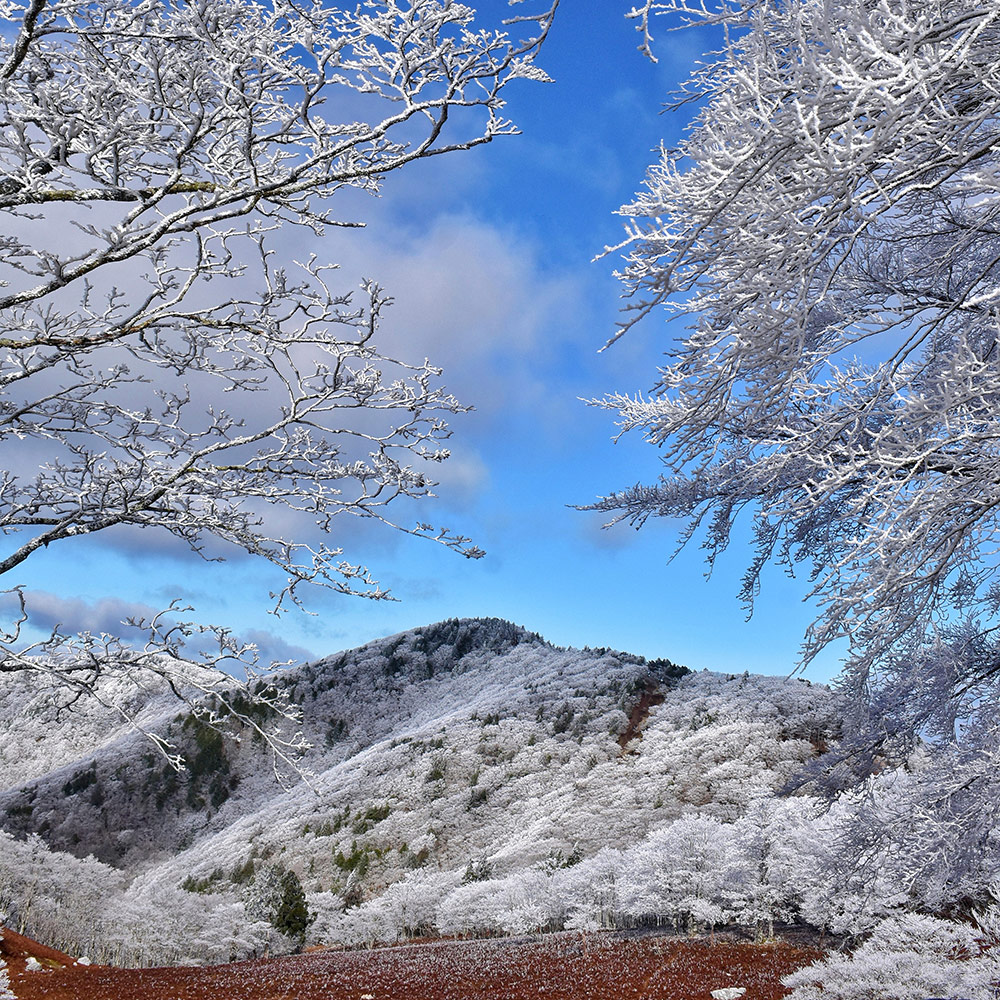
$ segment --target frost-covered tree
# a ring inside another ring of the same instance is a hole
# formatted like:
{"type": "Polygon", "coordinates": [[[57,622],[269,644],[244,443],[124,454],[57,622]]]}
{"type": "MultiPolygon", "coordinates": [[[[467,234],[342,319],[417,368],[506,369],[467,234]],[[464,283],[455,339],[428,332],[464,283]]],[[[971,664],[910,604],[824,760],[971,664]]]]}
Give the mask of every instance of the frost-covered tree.
{"type": "MultiPolygon", "coordinates": [[[[85,930],[95,938],[87,951],[90,956],[100,961],[118,965],[135,966],[217,963],[255,956],[266,952],[283,953],[293,950],[294,944],[265,920],[256,920],[248,916],[243,903],[230,893],[196,893],[183,890],[154,872],[136,878],[125,892],[112,899],[101,912],[99,919],[85,930]]],[[[79,924],[67,926],[66,933],[80,934],[82,929],[79,924]]]]}
{"type": "MultiPolygon", "coordinates": [[[[4,958],[0,954],[0,1000],[17,1000],[10,985],[9,975],[4,958]]],[[[0,941],[2,941],[3,933],[2,927],[7,919],[5,912],[0,907],[0,941]]]]}
{"type": "Polygon", "coordinates": [[[8,971],[4,959],[0,955],[0,1000],[17,1000],[10,985],[8,971]]]}
{"type": "Polygon", "coordinates": [[[793,987],[789,1000],[878,1000],[890,996],[899,1000],[923,1000],[928,997],[960,996],[972,1000],[993,1000],[1000,971],[1000,960],[994,952],[996,919],[988,914],[978,928],[925,916],[909,914],[882,921],[868,940],[852,954],[835,953],[823,960],[784,977],[783,984],[793,987]]]}
{"type": "Polygon", "coordinates": [[[395,939],[416,935],[433,927],[437,908],[444,894],[453,889],[458,881],[458,872],[417,871],[391,887],[369,905],[369,909],[383,911],[387,924],[395,929],[395,939]]]}
{"type": "Polygon", "coordinates": [[[267,921],[273,923],[284,894],[282,877],[283,873],[273,865],[262,864],[255,867],[253,875],[244,887],[242,897],[248,919],[255,921],[267,921]]]}
{"type": "Polygon", "coordinates": [[[441,899],[435,918],[438,929],[444,934],[494,933],[499,929],[497,914],[500,908],[499,892],[501,880],[488,879],[459,885],[441,899]]]}
{"type": "MultiPolygon", "coordinates": [[[[513,79],[546,79],[532,61],[551,24],[557,0],[489,27],[476,21],[473,8],[445,0],[381,1],[343,7],[320,0],[199,0],[194,2],[111,0],[2,0],[0,41],[0,467],[0,573],[7,576],[42,548],[101,532],[138,530],[168,535],[209,559],[236,550],[273,564],[285,584],[274,587],[277,608],[296,601],[304,583],[377,599],[387,596],[370,571],[341,554],[347,521],[370,518],[476,557],[482,553],[467,539],[429,525],[393,521],[387,508],[397,499],[431,496],[434,467],[448,457],[446,417],[464,408],[437,383],[440,371],[422,359],[386,356],[377,333],[390,299],[375,281],[356,274],[341,280],[335,262],[296,252],[304,233],[322,234],[363,224],[363,195],[377,193],[385,176],[422,159],[475,147],[517,130],[504,115],[503,91],[513,79]]],[[[185,685],[173,672],[188,655],[210,665],[253,656],[225,631],[177,621],[179,611],[140,622],[128,645],[109,637],[59,635],[24,649],[16,588],[9,592],[15,612],[2,632],[0,671],[47,668],[82,691],[110,664],[156,670],[185,685]]]]}
{"type": "Polygon", "coordinates": [[[99,953],[102,919],[111,903],[125,888],[123,875],[93,858],[80,859],[65,853],[50,851],[37,835],[19,840],[0,829],[0,912],[4,915],[3,922],[19,933],[25,933],[62,950],[94,955],[99,953]]]}
{"type": "Polygon", "coordinates": [[[690,928],[713,927],[732,918],[742,879],[736,851],[735,827],[706,816],[686,815],[650,835],[646,840],[625,854],[622,871],[623,909],[635,918],[669,918],[675,925],[682,924],[690,928]]]}
{"type": "Polygon", "coordinates": [[[793,918],[805,882],[803,869],[812,861],[812,856],[803,850],[811,839],[810,834],[817,809],[815,801],[807,797],[790,797],[785,799],[765,798],[758,799],[735,824],[736,866],[739,870],[740,884],[735,900],[737,921],[742,925],[756,927],[760,935],[772,940],[775,921],[785,921],[793,918]]]}
{"type": "Polygon", "coordinates": [[[619,916],[618,885],[622,877],[622,853],[611,847],[602,847],[593,857],[556,873],[556,882],[562,906],[566,913],[566,925],[568,929],[590,930],[614,926],[619,916]]]}
{"type": "Polygon", "coordinates": [[[667,471],[658,481],[606,496],[596,507],[639,526],[650,516],[681,517],[689,524],[686,540],[702,528],[709,564],[727,546],[740,513],[752,515],[756,549],[741,591],[751,605],[765,564],[808,565],[819,613],[804,642],[805,661],[836,640],[849,646],[845,683],[882,721],[883,744],[918,731],[954,739],[959,718],[965,742],[977,742],[992,723],[1000,673],[998,563],[1000,480],[997,476],[1000,381],[1000,87],[1000,10],[971,0],[780,0],[713,5],[704,0],[649,0],[633,12],[647,32],[654,13],[714,28],[721,49],[700,63],[685,90],[702,104],[689,135],[650,168],[644,191],[621,211],[629,218],[622,279],[630,300],[618,335],[660,306],[688,321],[648,396],[613,395],[602,401],[659,448],[667,471]]]}
{"type": "Polygon", "coordinates": [[[553,893],[552,875],[535,867],[508,876],[498,888],[499,909],[494,917],[498,925],[506,934],[521,935],[540,931],[552,925],[561,923],[563,915],[557,896],[553,893]]]}

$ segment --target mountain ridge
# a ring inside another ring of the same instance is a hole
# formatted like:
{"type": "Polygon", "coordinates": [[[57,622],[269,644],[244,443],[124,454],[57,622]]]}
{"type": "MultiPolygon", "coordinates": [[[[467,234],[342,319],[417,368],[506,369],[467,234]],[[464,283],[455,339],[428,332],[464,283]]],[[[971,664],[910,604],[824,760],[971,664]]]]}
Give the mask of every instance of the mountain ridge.
{"type": "MultiPolygon", "coordinates": [[[[155,911],[216,927],[230,913],[227,933],[259,942],[271,931],[248,930],[242,902],[248,881],[272,870],[296,877],[317,920],[311,932],[320,940],[341,934],[343,911],[401,887],[433,884],[435,896],[459,885],[468,870],[499,875],[572,858],[592,858],[609,845],[627,846],[694,811],[723,824],[740,818],[755,797],[772,795],[816,753],[817,740],[831,738],[838,720],[829,690],[802,680],[700,671],[617,651],[553,646],[536,633],[500,619],[451,619],[369,642],[271,677],[303,708],[302,729],[313,745],[300,762],[312,776],[277,785],[265,745],[246,732],[229,741],[202,721],[171,708],[166,733],[187,755],[187,771],[173,772],[138,734],[127,734],[30,780],[0,786],[0,837],[11,860],[0,876],[17,884],[16,858],[33,851],[62,876],[52,892],[66,912],[80,884],[108,886],[78,897],[84,910],[95,891],[108,893],[107,911],[125,913],[111,937],[133,934],[120,947],[133,963],[176,959],[170,935],[134,938],[135,914],[155,911]]],[[[85,734],[96,726],[86,717],[79,726],[85,734]]],[[[14,889],[5,905],[18,911],[14,889]]]]}
{"type": "MultiPolygon", "coordinates": [[[[218,731],[154,692],[149,724],[185,755],[185,771],[178,773],[138,734],[128,730],[89,753],[62,762],[45,773],[0,790],[0,815],[6,828],[17,835],[40,834],[52,847],[120,866],[128,856],[162,847],[172,852],[193,834],[217,829],[232,810],[219,813],[249,777],[262,770],[267,750],[251,736],[242,739],[251,749],[228,742],[218,731]],[[156,824],[159,840],[147,843],[127,832],[156,824]],[[117,805],[107,802],[116,787],[120,800],[117,805]]],[[[484,661],[503,658],[515,650],[533,650],[579,659],[612,658],[641,672],[648,664],[644,657],[608,650],[577,650],[555,646],[523,627],[499,618],[450,619],[399,633],[271,675],[266,682],[287,694],[303,711],[302,729],[314,747],[302,760],[305,769],[338,763],[388,736],[393,727],[390,707],[413,724],[438,715],[449,705],[460,713],[464,704],[483,695],[483,687],[458,678],[484,670],[484,661]]],[[[671,683],[687,671],[662,659],[646,671],[650,683],[671,683]]],[[[269,790],[255,788],[251,799],[258,802],[269,790]]]]}

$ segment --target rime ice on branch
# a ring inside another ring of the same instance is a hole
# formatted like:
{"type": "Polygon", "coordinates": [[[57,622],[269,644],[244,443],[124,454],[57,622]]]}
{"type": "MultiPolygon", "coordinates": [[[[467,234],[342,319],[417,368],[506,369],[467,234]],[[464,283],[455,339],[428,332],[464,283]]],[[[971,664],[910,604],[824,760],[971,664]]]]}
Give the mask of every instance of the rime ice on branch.
{"type": "MultiPolygon", "coordinates": [[[[7,573],[50,544],[115,528],[158,529],[208,557],[223,543],[273,564],[287,581],[274,596],[277,608],[296,600],[303,582],[376,599],[388,596],[371,573],[341,552],[342,525],[353,516],[375,520],[478,558],[482,553],[469,539],[425,524],[399,524],[386,511],[394,499],[432,496],[434,466],[447,458],[447,416],[465,408],[439,385],[440,371],[427,361],[384,356],[376,332],[390,299],[374,280],[339,276],[336,264],[290,252],[290,228],[317,234],[361,225],[352,191],[376,194],[385,175],[437,154],[467,150],[517,130],[504,115],[503,89],[515,78],[547,79],[532,62],[549,29],[558,0],[549,0],[491,29],[474,24],[471,7],[438,0],[382,0],[343,10],[321,0],[247,2],[5,0],[0,7],[9,24],[0,41],[0,436],[0,529],[9,543],[0,555],[0,573],[7,573]]],[[[205,663],[242,655],[226,632],[163,621],[143,622],[147,651],[166,673],[194,632],[220,647],[205,663]]],[[[57,636],[29,651],[86,690],[108,650],[57,636]]],[[[0,670],[33,668],[13,626],[7,630],[0,670]]]]}
{"type": "Polygon", "coordinates": [[[648,46],[651,14],[672,14],[673,22],[713,26],[722,49],[699,64],[680,98],[703,102],[692,130],[676,150],[663,150],[635,201],[621,210],[629,220],[622,277],[628,302],[618,336],[660,306],[688,320],[687,334],[674,345],[650,396],[611,395],[600,402],[659,448],[667,471],[658,482],[613,493],[595,507],[639,526],[651,515],[686,518],[685,542],[702,528],[710,565],[728,544],[737,515],[750,512],[757,546],[741,594],[752,605],[764,565],[808,566],[820,614],[806,636],[804,659],[839,639],[850,647],[844,684],[878,720],[883,748],[907,749],[916,733],[997,751],[992,717],[1000,671],[998,562],[1000,486],[1000,10],[973,2],[737,2],[715,8],[695,0],[651,0],[632,12],[648,46]]]}

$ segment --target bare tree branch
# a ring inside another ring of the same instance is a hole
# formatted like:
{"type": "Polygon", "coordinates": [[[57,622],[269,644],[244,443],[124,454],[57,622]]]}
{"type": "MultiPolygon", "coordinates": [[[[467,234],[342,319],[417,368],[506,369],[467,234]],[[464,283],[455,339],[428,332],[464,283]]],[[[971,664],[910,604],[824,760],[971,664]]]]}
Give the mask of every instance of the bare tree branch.
{"type": "MultiPolygon", "coordinates": [[[[379,0],[345,11],[320,0],[255,4],[224,0],[72,3],[67,0],[10,0],[3,9],[19,29],[0,37],[0,290],[0,445],[10,457],[0,464],[0,575],[51,544],[124,526],[169,533],[200,554],[214,540],[271,563],[285,580],[274,592],[274,612],[299,601],[304,583],[379,600],[391,597],[368,568],[346,557],[340,541],[346,519],[370,518],[478,559],[481,549],[448,529],[397,521],[387,509],[398,500],[433,497],[433,469],[448,457],[448,416],[466,409],[439,384],[441,371],[425,360],[385,355],[377,331],[391,300],[373,279],[341,279],[333,262],[289,259],[282,233],[298,227],[315,234],[364,222],[336,211],[339,197],[351,190],[376,194],[387,175],[431,156],[467,150],[517,131],[504,114],[504,90],[511,81],[548,79],[533,61],[551,26],[558,0],[511,19],[525,39],[476,23],[473,9],[443,0],[379,0]],[[290,538],[273,528],[276,513],[295,527],[290,538]]],[[[193,682],[191,641],[206,628],[220,650],[202,662],[212,668],[246,660],[224,630],[175,622],[173,614],[147,622],[141,649],[111,638],[51,636],[23,650],[16,644],[31,611],[23,608],[0,652],[0,671],[32,670],[58,676],[83,693],[102,669],[158,671],[180,690],[224,696],[226,674],[193,682]]]]}

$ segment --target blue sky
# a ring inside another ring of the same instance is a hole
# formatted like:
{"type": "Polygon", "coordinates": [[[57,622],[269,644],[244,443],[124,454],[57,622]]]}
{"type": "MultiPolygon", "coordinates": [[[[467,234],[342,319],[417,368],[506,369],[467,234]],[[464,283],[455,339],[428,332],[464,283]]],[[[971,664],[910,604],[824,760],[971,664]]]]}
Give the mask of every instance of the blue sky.
{"type": "MultiPolygon", "coordinates": [[[[637,52],[639,37],[624,15],[629,3],[565,0],[539,63],[555,78],[552,84],[519,83],[508,91],[508,112],[524,134],[451,159],[437,158],[387,179],[382,198],[367,205],[368,230],[320,242],[316,249],[351,273],[376,277],[397,300],[384,329],[393,346],[442,366],[447,387],[477,411],[453,421],[452,458],[443,468],[439,498],[399,517],[432,521],[471,536],[488,554],[472,562],[434,545],[357,523],[340,541],[351,561],[366,561],[399,601],[379,603],[318,593],[308,602],[313,615],[291,612],[277,619],[267,614],[268,593],[279,581],[264,567],[239,558],[220,565],[195,562],[151,536],[88,541],[43,555],[16,580],[41,594],[50,618],[71,626],[109,628],[135,605],[158,608],[177,595],[193,603],[201,619],[229,625],[276,657],[317,656],[447,617],[498,616],[517,622],[561,645],[608,646],[715,670],[789,673],[809,614],[803,584],[772,572],[751,622],[735,597],[750,550],[736,540],[709,581],[696,544],[671,561],[678,525],[665,523],[602,532],[600,516],[570,507],[658,474],[657,452],[637,438],[614,443],[613,415],[580,402],[612,391],[646,391],[672,335],[664,317],[652,317],[603,354],[620,305],[614,258],[591,261],[604,247],[622,239],[622,220],[613,213],[636,192],[659,144],[676,142],[691,110],[662,114],[661,105],[711,39],[695,32],[669,33],[660,24],[654,65],[637,52]]],[[[806,675],[826,679],[837,669],[832,655],[806,675]]]]}

